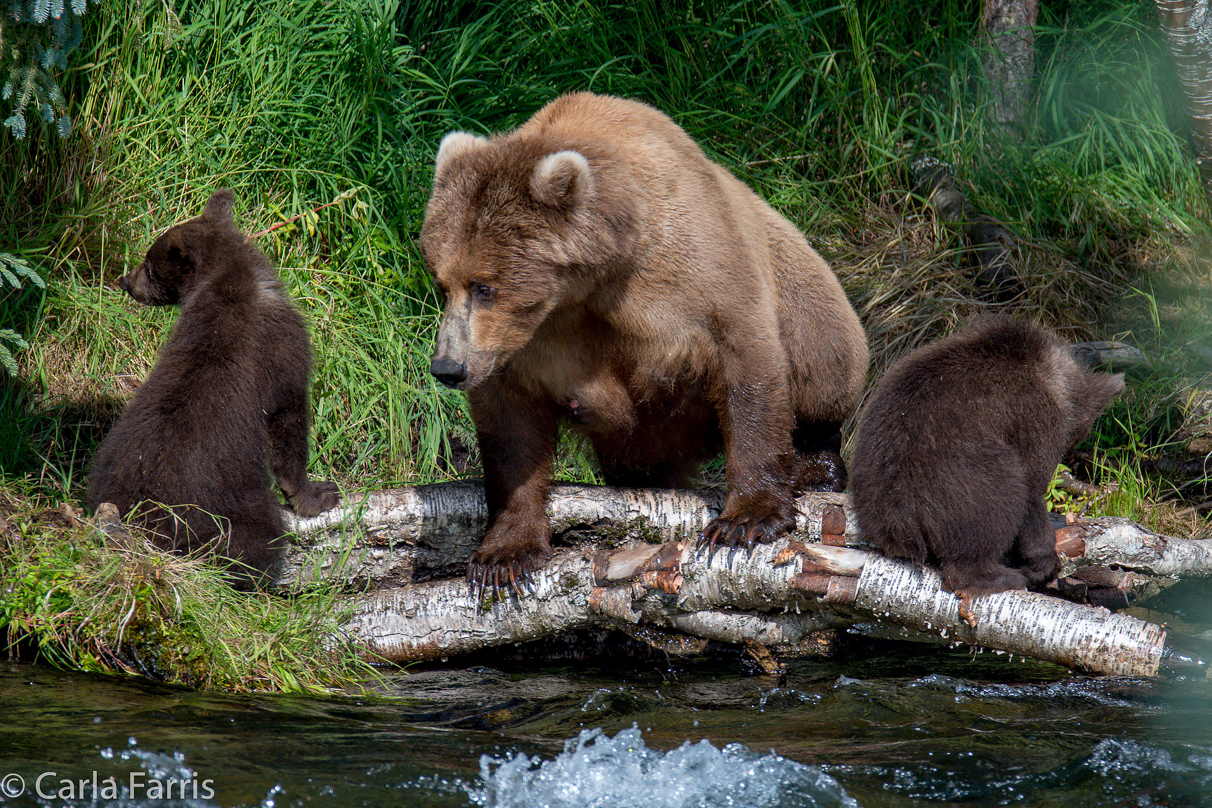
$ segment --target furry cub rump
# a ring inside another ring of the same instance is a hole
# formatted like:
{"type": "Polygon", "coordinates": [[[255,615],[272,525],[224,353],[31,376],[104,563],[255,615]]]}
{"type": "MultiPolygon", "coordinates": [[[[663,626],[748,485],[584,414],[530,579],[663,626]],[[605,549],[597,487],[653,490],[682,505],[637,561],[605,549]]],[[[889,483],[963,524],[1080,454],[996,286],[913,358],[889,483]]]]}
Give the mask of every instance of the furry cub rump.
{"type": "Polygon", "coordinates": [[[1088,372],[1056,337],[1041,327],[1000,316],[979,320],[953,336],[919,349],[892,367],[875,389],[859,424],[851,467],[851,495],[861,532],[887,555],[939,567],[946,588],[974,596],[1011,589],[1038,588],[1056,576],[1060,565],[1043,497],[1063,453],[1087,435],[1095,419],[1124,388],[1123,376],[1088,372]]]}

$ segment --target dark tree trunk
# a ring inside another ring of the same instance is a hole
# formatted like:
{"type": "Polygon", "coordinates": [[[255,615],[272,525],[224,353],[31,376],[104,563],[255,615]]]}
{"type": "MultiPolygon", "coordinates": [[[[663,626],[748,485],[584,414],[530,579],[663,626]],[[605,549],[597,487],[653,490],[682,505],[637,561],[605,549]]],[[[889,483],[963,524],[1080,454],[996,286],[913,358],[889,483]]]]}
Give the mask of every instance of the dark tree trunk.
{"type": "Polygon", "coordinates": [[[1038,0],[984,0],[981,17],[981,28],[991,45],[984,58],[984,72],[992,98],[991,113],[995,122],[1008,130],[1021,131],[1031,94],[1031,84],[1034,74],[1034,32],[1038,11],[1038,0]]]}
{"type": "Polygon", "coordinates": [[[1212,208],[1212,17],[1208,0],[1156,0],[1163,31],[1166,35],[1187,106],[1196,161],[1209,207],[1212,208]]]}

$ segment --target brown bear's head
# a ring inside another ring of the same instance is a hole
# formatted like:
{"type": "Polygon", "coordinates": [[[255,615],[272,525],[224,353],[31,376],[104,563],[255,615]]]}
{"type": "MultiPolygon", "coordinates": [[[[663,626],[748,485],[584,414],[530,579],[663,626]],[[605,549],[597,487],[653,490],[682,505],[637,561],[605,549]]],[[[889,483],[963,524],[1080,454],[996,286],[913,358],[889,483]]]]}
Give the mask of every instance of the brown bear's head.
{"type": "Polygon", "coordinates": [[[466,390],[478,386],[526,345],[555,309],[585,300],[600,283],[604,272],[621,264],[634,238],[634,213],[630,205],[606,198],[597,177],[612,165],[608,157],[587,155],[587,150],[560,148],[534,138],[503,136],[492,140],[456,131],[444,137],[437,155],[434,184],[421,235],[422,251],[446,304],[430,369],[446,386],[466,390]]]}
{"type": "Polygon", "coordinates": [[[207,265],[207,260],[216,243],[216,236],[238,235],[232,219],[233,195],[231,189],[219,189],[212,194],[200,216],[173,226],[156,240],[149,249],[143,262],[136,268],[118,281],[118,286],[140,302],[150,305],[174,305],[180,303],[201,279],[201,268],[207,265]]]}

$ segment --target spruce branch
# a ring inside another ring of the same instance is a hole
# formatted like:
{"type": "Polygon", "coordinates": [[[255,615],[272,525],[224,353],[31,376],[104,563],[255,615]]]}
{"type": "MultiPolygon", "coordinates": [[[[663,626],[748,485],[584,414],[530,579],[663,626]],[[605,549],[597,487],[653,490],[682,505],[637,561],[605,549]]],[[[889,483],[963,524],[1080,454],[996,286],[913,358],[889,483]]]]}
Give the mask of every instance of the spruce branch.
{"type": "Polygon", "coordinates": [[[69,54],[79,47],[84,36],[80,18],[88,8],[88,0],[11,0],[0,11],[0,73],[8,73],[0,97],[13,103],[11,114],[2,121],[16,139],[24,138],[28,130],[26,112],[32,107],[46,123],[54,125],[60,136],[66,137],[71,132],[71,118],[55,72],[66,69],[69,54]]]}

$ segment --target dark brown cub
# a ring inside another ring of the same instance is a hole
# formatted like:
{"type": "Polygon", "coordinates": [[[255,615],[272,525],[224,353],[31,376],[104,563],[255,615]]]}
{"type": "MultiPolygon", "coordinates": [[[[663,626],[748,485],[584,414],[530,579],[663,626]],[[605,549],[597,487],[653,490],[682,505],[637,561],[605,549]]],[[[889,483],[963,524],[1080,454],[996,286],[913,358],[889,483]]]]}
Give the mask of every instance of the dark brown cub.
{"type": "Polygon", "coordinates": [[[231,190],[215,191],[200,216],[172,227],[152,245],[141,265],[118,282],[135,299],[150,305],[180,305],[179,318],[154,367],[94,456],[87,499],[92,508],[109,501],[151,530],[162,548],[189,553],[213,552],[233,561],[237,581],[257,582],[278,558],[285,527],[279,502],[270,484],[268,468],[297,514],[309,517],[340,504],[335,483],[310,481],[306,475],[310,419],[309,399],[310,345],[304,322],[285,294],[269,261],[233,224],[231,190]]]}
{"type": "Polygon", "coordinates": [[[850,469],[850,492],[861,532],[887,555],[939,568],[946,589],[975,596],[1011,589],[1038,588],[1057,576],[1060,566],[1044,500],[1047,487],[1064,452],[1087,435],[1095,419],[1124,388],[1123,376],[1088,372],[1053,334],[1037,326],[1005,317],[981,319],[948,338],[919,349],[896,364],[878,384],[862,416],[850,469]]]}

